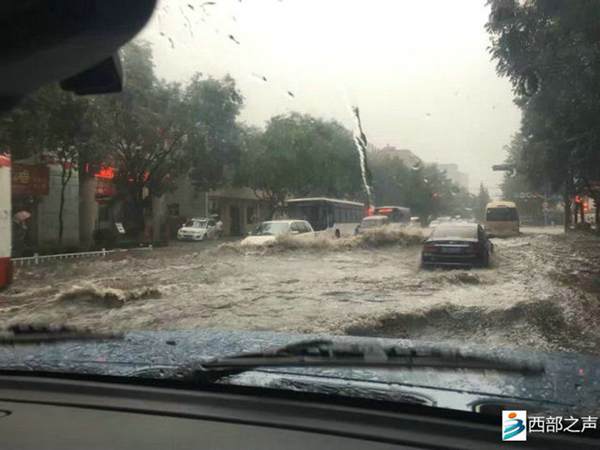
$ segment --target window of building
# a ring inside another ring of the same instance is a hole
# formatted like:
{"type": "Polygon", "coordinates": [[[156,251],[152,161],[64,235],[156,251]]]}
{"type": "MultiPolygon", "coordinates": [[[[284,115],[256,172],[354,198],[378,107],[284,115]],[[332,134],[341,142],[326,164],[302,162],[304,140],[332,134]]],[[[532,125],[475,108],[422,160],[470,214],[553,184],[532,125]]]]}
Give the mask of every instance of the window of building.
{"type": "Polygon", "coordinates": [[[252,224],[256,220],[255,213],[255,208],[251,206],[248,206],[246,210],[246,223],[248,224],[252,224]]]}

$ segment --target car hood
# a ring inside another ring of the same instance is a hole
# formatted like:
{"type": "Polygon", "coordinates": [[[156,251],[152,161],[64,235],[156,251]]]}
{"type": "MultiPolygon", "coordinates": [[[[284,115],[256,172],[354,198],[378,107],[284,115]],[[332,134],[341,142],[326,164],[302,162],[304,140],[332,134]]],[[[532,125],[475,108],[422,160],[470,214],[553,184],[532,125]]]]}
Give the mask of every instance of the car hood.
{"type": "MultiPolygon", "coordinates": [[[[274,368],[255,370],[227,378],[226,383],[314,392],[333,393],[392,400],[401,399],[461,410],[474,410],[479,405],[510,405],[510,409],[522,408],[528,411],[559,414],[597,415],[600,411],[600,358],[568,353],[539,353],[469,346],[468,351],[480,351],[490,355],[536,358],[545,363],[546,371],[541,376],[487,371],[443,371],[431,369],[404,369],[274,368]]],[[[339,342],[391,345],[433,345],[406,340],[279,333],[207,330],[163,332],[134,332],[126,334],[125,339],[116,341],[49,344],[9,347],[0,347],[0,370],[71,372],[99,375],[124,376],[149,376],[164,377],[181,365],[190,365],[213,358],[245,352],[263,351],[307,339],[333,339],[339,342]]]]}
{"type": "Polygon", "coordinates": [[[189,233],[199,233],[201,234],[206,232],[208,230],[205,228],[185,227],[183,227],[179,229],[179,231],[189,233]]]}
{"type": "Polygon", "coordinates": [[[241,241],[241,245],[263,245],[275,242],[276,238],[276,236],[272,235],[269,235],[265,236],[249,236],[244,239],[241,241]]]}

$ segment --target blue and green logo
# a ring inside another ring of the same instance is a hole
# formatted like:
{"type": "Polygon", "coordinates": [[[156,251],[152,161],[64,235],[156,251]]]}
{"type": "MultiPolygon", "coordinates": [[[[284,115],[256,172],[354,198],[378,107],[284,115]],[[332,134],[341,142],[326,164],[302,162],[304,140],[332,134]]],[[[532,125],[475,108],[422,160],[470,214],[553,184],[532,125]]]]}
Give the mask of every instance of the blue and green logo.
{"type": "Polygon", "coordinates": [[[502,418],[502,441],[526,440],[526,411],[503,411],[502,418]]]}

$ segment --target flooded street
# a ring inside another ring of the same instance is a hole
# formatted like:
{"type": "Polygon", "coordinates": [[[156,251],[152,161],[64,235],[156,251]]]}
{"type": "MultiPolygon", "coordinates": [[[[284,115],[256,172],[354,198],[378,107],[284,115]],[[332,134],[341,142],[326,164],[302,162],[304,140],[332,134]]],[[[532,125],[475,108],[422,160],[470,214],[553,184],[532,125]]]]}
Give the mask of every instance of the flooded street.
{"type": "Polygon", "coordinates": [[[600,239],[585,235],[564,236],[559,228],[542,229],[524,228],[521,237],[494,240],[495,252],[491,269],[423,271],[419,269],[420,245],[415,242],[374,247],[290,249],[286,247],[254,250],[243,249],[236,243],[176,243],[167,248],[144,252],[127,252],[93,260],[80,260],[17,268],[14,285],[0,294],[0,322],[4,324],[38,322],[64,323],[104,330],[175,329],[211,328],[249,330],[262,330],[399,337],[501,346],[598,353],[600,341],[600,239]]]}

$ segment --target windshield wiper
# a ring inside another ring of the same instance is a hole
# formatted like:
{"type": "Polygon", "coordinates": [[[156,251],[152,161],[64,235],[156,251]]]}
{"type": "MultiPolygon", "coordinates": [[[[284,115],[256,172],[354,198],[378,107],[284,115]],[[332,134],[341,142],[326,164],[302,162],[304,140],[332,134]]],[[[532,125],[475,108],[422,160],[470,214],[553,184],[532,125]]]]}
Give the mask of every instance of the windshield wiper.
{"type": "Polygon", "coordinates": [[[544,372],[543,362],[521,359],[510,359],[484,355],[466,354],[455,348],[384,346],[376,344],[360,344],[338,343],[328,340],[313,340],[299,342],[271,351],[241,354],[202,363],[194,372],[195,376],[206,381],[216,381],[224,377],[238,374],[258,368],[277,367],[328,367],[363,368],[383,368],[387,369],[396,367],[413,368],[487,370],[515,372],[523,374],[539,374],[544,372]]]}
{"type": "Polygon", "coordinates": [[[0,332],[0,345],[32,344],[58,342],[70,341],[101,340],[118,340],[123,339],[123,335],[118,333],[105,333],[92,331],[66,326],[13,325],[5,332],[0,332]]]}

